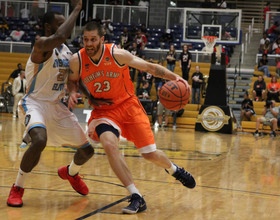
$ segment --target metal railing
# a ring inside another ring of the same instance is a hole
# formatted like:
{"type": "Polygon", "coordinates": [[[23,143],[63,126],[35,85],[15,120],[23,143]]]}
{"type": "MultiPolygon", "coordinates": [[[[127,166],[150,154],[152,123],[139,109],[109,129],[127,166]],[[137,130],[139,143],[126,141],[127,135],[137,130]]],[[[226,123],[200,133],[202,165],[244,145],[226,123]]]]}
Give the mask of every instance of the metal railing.
{"type": "Polygon", "coordinates": [[[104,20],[107,16],[111,21],[112,22],[116,23],[135,24],[143,24],[148,25],[148,7],[138,6],[128,6],[110,5],[98,4],[94,4],[93,7],[93,18],[95,18],[97,14],[99,18],[104,20]]]}
{"type": "Polygon", "coordinates": [[[0,4],[2,7],[2,11],[3,16],[8,17],[16,17],[20,18],[21,16],[21,10],[23,9],[27,9],[29,13],[29,17],[35,16],[33,17],[37,18],[43,15],[49,8],[53,11],[59,12],[61,13],[67,18],[69,14],[69,5],[68,3],[58,2],[49,2],[51,3],[45,2],[24,1],[22,1],[0,0],[0,4]]]}

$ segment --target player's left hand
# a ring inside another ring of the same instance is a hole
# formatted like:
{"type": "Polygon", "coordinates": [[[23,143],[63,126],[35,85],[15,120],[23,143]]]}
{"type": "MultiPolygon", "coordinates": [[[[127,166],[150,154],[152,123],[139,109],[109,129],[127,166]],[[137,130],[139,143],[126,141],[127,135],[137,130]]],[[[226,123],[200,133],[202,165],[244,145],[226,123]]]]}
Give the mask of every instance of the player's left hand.
{"type": "Polygon", "coordinates": [[[176,81],[180,81],[186,85],[186,89],[187,87],[189,91],[188,91],[190,95],[191,91],[191,88],[187,81],[182,78],[179,76],[177,76],[176,79],[176,81]]]}

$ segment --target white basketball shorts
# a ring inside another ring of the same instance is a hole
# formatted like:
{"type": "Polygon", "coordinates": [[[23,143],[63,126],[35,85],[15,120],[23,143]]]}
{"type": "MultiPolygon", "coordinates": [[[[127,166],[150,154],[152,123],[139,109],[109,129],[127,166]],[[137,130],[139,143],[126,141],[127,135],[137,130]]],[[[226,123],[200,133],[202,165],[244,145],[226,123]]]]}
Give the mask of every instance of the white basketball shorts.
{"type": "Polygon", "coordinates": [[[78,122],[77,117],[71,112],[68,109],[65,105],[60,102],[55,103],[51,102],[41,101],[35,100],[28,97],[24,97],[21,101],[21,103],[19,106],[19,117],[24,123],[26,127],[23,137],[34,127],[42,127],[46,128],[47,132],[47,146],[61,146],[73,148],[77,148],[86,147],[90,145],[89,141],[85,133],[82,128],[78,122]]]}

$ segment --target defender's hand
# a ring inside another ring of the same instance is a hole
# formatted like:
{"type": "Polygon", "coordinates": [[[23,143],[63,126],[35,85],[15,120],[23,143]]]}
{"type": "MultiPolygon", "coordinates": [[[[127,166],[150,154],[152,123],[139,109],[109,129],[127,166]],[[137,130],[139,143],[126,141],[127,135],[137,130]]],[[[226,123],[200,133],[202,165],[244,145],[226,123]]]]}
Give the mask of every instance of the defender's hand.
{"type": "Polygon", "coordinates": [[[73,92],[69,94],[68,105],[68,109],[74,109],[76,106],[78,102],[77,98],[83,97],[82,96],[82,94],[75,92],[73,92]]]}
{"type": "Polygon", "coordinates": [[[75,8],[80,7],[81,10],[82,6],[82,0],[71,0],[71,4],[72,8],[75,8]]]}

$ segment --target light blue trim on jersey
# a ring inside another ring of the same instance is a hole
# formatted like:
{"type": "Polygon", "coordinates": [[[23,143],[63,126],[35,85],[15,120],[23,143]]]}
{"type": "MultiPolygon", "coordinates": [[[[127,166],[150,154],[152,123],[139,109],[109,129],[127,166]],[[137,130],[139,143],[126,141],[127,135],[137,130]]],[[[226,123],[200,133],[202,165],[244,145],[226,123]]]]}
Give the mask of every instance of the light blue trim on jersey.
{"type": "Polygon", "coordinates": [[[23,99],[22,107],[23,107],[25,114],[28,110],[26,104],[26,99],[28,96],[29,95],[34,91],[36,80],[39,73],[42,69],[44,65],[42,62],[41,64],[39,64],[38,72],[37,73],[35,77],[32,81],[29,92],[28,93],[23,99]]]}
{"type": "Polygon", "coordinates": [[[46,129],[46,126],[42,124],[36,124],[32,126],[28,129],[28,133],[32,128],[38,127],[41,127],[46,129]]]}
{"type": "Polygon", "coordinates": [[[32,93],[34,91],[35,85],[37,78],[37,77],[39,73],[42,69],[44,65],[42,62],[41,64],[39,64],[38,72],[33,80],[31,84],[30,91],[29,89],[28,95],[32,93]]]}
{"type": "Polygon", "coordinates": [[[91,145],[89,142],[85,144],[78,148],[68,146],[64,146],[62,147],[73,149],[75,150],[87,147],[91,145]]]}

